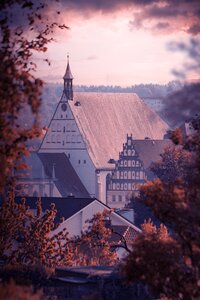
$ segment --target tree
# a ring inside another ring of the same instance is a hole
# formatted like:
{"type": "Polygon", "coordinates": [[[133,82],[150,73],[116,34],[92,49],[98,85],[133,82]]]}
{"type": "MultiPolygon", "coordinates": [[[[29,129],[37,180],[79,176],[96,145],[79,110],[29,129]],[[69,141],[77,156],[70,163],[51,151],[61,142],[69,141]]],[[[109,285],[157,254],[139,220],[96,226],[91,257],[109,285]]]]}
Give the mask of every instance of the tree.
{"type": "MultiPolygon", "coordinates": [[[[52,21],[48,16],[49,7],[46,1],[16,0],[3,0],[0,4],[0,46],[0,98],[1,102],[0,111],[0,134],[1,138],[0,147],[0,192],[5,194],[9,184],[13,182],[14,171],[19,170],[25,167],[21,159],[23,155],[29,155],[25,144],[28,139],[39,136],[41,131],[37,123],[37,116],[40,103],[43,84],[43,81],[33,75],[37,67],[33,59],[33,52],[46,52],[48,44],[53,40],[52,35],[54,31],[58,27],[62,29],[68,27],[52,21]],[[20,121],[20,115],[24,107],[30,109],[35,118],[33,122],[29,128],[24,128],[24,124],[20,121]]],[[[60,14],[56,9],[55,14],[60,14]]]]}
{"type": "Polygon", "coordinates": [[[68,234],[66,229],[53,236],[51,234],[52,230],[55,229],[55,225],[54,220],[57,212],[53,203],[51,205],[50,209],[43,211],[42,206],[41,199],[39,198],[36,204],[36,208],[34,212],[30,211],[30,210],[26,203],[26,199],[24,198],[18,203],[10,196],[9,201],[4,202],[0,210],[0,230],[1,234],[0,239],[0,256],[5,258],[7,264],[25,266],[45,266],[50,267],[61,264],[64,265],[72,265],[73,261],[72,260],[72,245],[69,241],[68,234]]]}
{"type": "Polygon", "coordinates": [[[111,239],[112,231],[106,224],[107,220],[109,216],[108,212],[104,211],[103,213],[97,213],[89,220],[87,220],[88,225],[88,229],[82,233],[80,237],[75,238],[74,243],[74,249],[75,247],[74,256],[74,260],[77,265],[113,265],[117,260],[117,255],[115,251],[113,251],[111,247],[112,245],[111,239]]]}
{"type": "MultiPolygon", "coordinates": [[[[142,234],[137,237],[133,243],[132,251],[128,256],[123,265],[122,269],[126,277],[130,281],[141,281],[149,285],[156,296],[165,297],[165,299],[200,299],[200,225],[199,227],[200,213],[199,209],[200,201],[200,187],[199,183],[200,171],[200,123],[198,118],[191,123],[196,131],[193,135],[188,136],[182,145],[184,151],[186,151],[188,159],[185,163],[185,172],[174,180],[166,182],[161,178],[148,183],[141,188],[141,201],[146,205],[151,208],[157,218],[169,228],[170,234],[164,229],[164,234],[160,235],[160,229],[157,229],[152,226],[151,230],[144,230],[142,234]]],[[[178,141],[176,134],[174,134],[174,138],[178,141]]]]}

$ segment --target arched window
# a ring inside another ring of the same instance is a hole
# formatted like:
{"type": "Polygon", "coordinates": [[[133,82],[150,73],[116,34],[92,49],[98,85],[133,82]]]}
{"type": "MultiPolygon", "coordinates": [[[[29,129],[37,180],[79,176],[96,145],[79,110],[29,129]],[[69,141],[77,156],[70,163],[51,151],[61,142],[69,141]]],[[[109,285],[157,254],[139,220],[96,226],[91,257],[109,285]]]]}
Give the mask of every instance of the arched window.
{"type": "Polygon", "coordinates": [[[127,171],[125,171],[124,174],[124,179],[127,179],[127,171]]]}
{"type": "Polygon", "coordinates": [[[76,136],[73,134],[71,138],[72,143],[75,143],[76,139],[76,136]]]}
{"type": "Polygon", "coordinates": [[[68,131],[69,133],[70,129],[70,124],[68,122],[66,125],[66,131],[68,131]]]}
{"type": "Polygon", "coordinates": [[[132,179],[135,179],[135,171],[132,171],[132,179]]]}
{"type": "Polygon", "coordinates": [[[134,168],[135,164],[135,160],[132,160],[132,165],[134,168]]]}
{"type": "Polygon", "coordinates": [[[51,140],[53,144],[54,142],[55,144],[55,134],[52,134],[51,140]]]}
{"type": "Polygon", "coordinates": [[[57,136],[57,143],[61,143],[61,135],[59,133],[57,136]]]}
{"type": "Polygon", "coordinates": [[[77,135],[77,143],[81,143],[81,135],[77,135]]]}
{"type": "Polygon", "coordinates": [[[56,131],[56,124],[54,123],[53,122],[51,128],[53,133],[54,132],[56,131]]]}
{"type": "Polygon", "coordinates": [[[113,184],[113,190],[117,189],[116,188],[116,186],[114,182],[113,184]]]}
{"type": "Polygon", "coordinates": [[[124,160],[124,166],[127,167],[127,160],[124,160]]]}
{"type": "Polygon", "coordinates": [[[60,132],[61,131],[61,127],[60,123],[57,123],[57,131],[60,132]]]}
{"type": "Polygon", "coordinates": [[[127,190],[127,183],[125,183],[124,186],[124,190],[127,190]]]}
{"type": "Polygon", "coordinates": [[[67,134],[66,137],[66,143],[70,143],[70,134],[67,134]]]}

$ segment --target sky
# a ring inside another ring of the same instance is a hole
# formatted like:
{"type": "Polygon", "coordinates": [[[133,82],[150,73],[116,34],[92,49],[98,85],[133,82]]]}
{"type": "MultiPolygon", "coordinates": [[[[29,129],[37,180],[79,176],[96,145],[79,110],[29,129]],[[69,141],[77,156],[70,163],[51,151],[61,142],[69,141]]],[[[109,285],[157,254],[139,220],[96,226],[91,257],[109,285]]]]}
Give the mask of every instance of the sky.
{"type": "Polygon", "coordinates": [[[186,42],[192,37],[198,38],[200,31],[200,2],[196,0],[124,0],[61,0],[54,7],[53,3],[48,15],[56,20],[69,26],[69,30],[57,30],[54,36],[56,41],[51,43],[48,50],[47,55],[51,62],[50,67],[42,61],[43,57],[40,53],[34,57],[38,64],[38,68],[37,75],[48,82],[62,82],[62,78],[65,72],[67,61],[67,55],[69,52],[71,69],[74,77],[74,84],[79,85],[112,85],[129,86],[141,83],[156,83],[163,84],[176,79],[171,70],[180,68],[185,61],[184,55],[179,51],[175,52],[168,49],[171,42],[186,42]],[[59,10],[62,14],[55,14],[59,10]]]}

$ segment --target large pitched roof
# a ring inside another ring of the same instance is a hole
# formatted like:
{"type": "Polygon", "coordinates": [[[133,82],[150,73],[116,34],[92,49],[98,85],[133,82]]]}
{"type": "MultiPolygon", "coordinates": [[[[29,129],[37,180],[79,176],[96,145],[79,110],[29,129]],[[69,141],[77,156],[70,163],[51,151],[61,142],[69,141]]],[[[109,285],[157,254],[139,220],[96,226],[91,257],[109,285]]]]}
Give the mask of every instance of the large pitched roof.
{"type": "Polygon", "coordinates": [[[134,94],[116,93],[75,93],[74,100],[69,102],[71,108],[82,135],[83,136],[91,158],[97,169],[98,168],[111,168],[107,161],[111,158],[117,160],[121,148],[126,139],[127,134],[132,134],[134,139],[143,139],[147,137],[154,139],[162,139],[168,129],[168,126],[157,114],[147,107],[147,105],[134,94]],[[78,102],[79,106],[75,104],[78,102]]]}
{"type": "Polygon", "coordinates": [[[89,195],[86,189],[82,183],[79,177],[73,168],[67,156],[63,153],[38,153],[39,157],[41,160],[43,164],[45,172],[49,178],[52,178],[53,168],[54,165],[55,174],[56,180],[55,178],[54,182],[58,190],[63,197],[67,197],[68,195],[72,194],[77,197],[89,197],[89,195]]]}

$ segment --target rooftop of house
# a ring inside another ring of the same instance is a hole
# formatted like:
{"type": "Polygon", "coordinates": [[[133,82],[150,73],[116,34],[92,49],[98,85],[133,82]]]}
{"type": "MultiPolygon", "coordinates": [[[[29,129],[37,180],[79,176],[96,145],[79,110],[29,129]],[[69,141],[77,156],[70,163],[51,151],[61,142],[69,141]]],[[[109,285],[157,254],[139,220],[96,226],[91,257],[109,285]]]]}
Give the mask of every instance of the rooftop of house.
{"type": "Polygon", "coordinates": [[[53,180],[58,190],[63,197],[67,197],[71,194],[77,197],[87,198],[89,195],[86,189],[82,183],[79,177],[72,166],[70,162],[68,157],[63,153],[40,153],[38,154],[43,164],[46,175],[50,178],[52,178],[54,173],[55,178],[53,178],[53,180]]]}
{"type": "MultiPolygon", "coordinates": [[[[65,220],[69,218],[76,213],[91,203],[96,199],[92,198],[77,198],[73,196],[69,196],[64,198],[52,197],[43,197],[41,198],[43,211],[50,209],[51,204],[54,203],[57,211],[55,222],[58,223],[60,222],[63,216],[65,220]]],[[[26,203],[30,208],[31,209],[36,209],[36,203],[38,199],[38,197],[25,197],[26,199],[26,203]]],[[[16,200],[19,203],[22,197],[17,197],[16,200]]]]}
{"type": "Polygon", "coordinates": [[[154,112],[135,94],[109,93],[74,93],[74,101],[69,101],[69,104],[78,125],[87,147],[90,156],[96,168],[109,168],[112,166],[107,162],[111,159],[118,159],[119,152],[125,140],[127,134],[132,135],[134,139],[144,139],[148,137],[154,140],[160,139],[161,141],[169,128],[167,124],[154,112]],[[75,104],[79,102],[79,106],[75,104]]]}

